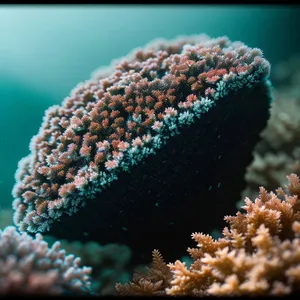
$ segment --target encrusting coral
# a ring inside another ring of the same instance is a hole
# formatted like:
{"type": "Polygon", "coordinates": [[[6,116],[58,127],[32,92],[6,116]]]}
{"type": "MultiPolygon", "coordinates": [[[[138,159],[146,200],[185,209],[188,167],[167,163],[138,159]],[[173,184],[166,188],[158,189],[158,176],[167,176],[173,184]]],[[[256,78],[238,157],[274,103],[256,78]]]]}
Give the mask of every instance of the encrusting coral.
{"type": "Polygon", "coordinates": [[[206,296],[210,295],[221,296],[231,296],[286,295],[300,293],[300,178],[295,174],[291,174],[288,178],[289,183],[286,190],[279,188],[274,192],[269,192],[260,186],[259,196],[253,202],[249,198],[245,198],[245,204],[242,208],[246,213],[239,212],[234,216],[226,216],[225,220],[230,226],[223,229],[223,237],[215,240],[211,236],[200,233],[195,233],[191,236],[197,243],[198,248],[189,248],[188,251],[194,261],[190,267],[178,260],[174,263],[165,264],[158,252],[154,252],[154,263],[153,268],[158,271],[163,269],[164,277],[160,276],[162,272],[155,273],[151,268],[149,275],[134,277],[133,282],[123,285],[117,283],[116,288],[120,295],[136,295],[149,294],[185,295],[206,296]],[[161,284],[162,278],[168,279],[161,284]],[[168,276],[170,271],[173,276],[168,276]],[[156,262],[159,257],[159,263],[156,262]]]}
{"type": "Polygon", "coordinates": [[[73,295],[88,294],[91,292],[90,287],[90,281],[91,267],[79,267],[80,262],[80,258],[70,255],[66,255],[66,251],[60,248],[60,242],[55,242],[51,248],[48,248],[48,244],[44,241],[42,235],[37,233],[34,239],[26,233],[21,234],[12,226],[8,226],[4,230],[0,230],[0,295],[32,295],[36,294],[43,295],[73,295]]]}
{"type": "Polygon", "coordinates": [[[138,50],[114,63],[111,68],[94,74],[92,79],[78,85],[64,101],[61,106],[54,106],[48,109],[39,133],[31,139],[30,155],[20,161],[13,192],[14,222],[21,231],[32,233],[48,231],[54,237],[85,241],[93,240],[102,244],[116,242],[129,245],[133,252],[133,256],[143,262],[147,253],[153,246],[166,252],[172,248],[166,242],[181,237],[186,244],[187,233],[195,226],[196,213],[214,210],[212,219],[203,223],[204,230],[217,225],[221,212],[231,213],[244,185],[243,175],[252,158],[252,151],[267,121],[269,104],[271,99],[269,82],[270,64],[264,58],[260,49],[248,47],[240,42],[232,42],[225,37],[215,39],[202,35],[169,41],[160,41],[138,50]],[[190,204],[195,208],[187,216],[180,214],[190,204]],[[224,194],[233,201],[226,203],[221,201],[224,194]],[[194,202],[194,194],[207,201],[194,202]],[[230,177],[227,172],[228,167],[232,172],[230,177]],[[151,245],[155,237],[157,245],[151,245]],[[151,222],[154,215],[156,222],[151,222]]]}

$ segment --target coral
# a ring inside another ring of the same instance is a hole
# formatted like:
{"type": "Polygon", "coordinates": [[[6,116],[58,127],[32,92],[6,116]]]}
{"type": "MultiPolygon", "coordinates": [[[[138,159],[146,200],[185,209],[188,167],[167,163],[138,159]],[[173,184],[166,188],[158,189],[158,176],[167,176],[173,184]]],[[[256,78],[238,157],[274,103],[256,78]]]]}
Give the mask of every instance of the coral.
{"type": "MultiPolygon", "coordinates": [[[[21,160],[16,175],[16,184],[13,191],[14,222],[20,230],[32,233],[49,231],[51,235],[79,240],[95,240],[105,244],[114,241],[126,242],[135,249],[143,244],[149,248],[154,235],[160,234],[158,246],[162,246],[167,235],[185,236],[186,232],[180,232],[181,222],[186,223],[184,219],[174,221],[174,217],[192,200],[192,196],[196,193],[203,199],[210,198],[217,202],[224,193],[236,201],[237,194],[244,184],[241,174],[250,161],[252,148],[257,141],[258,134],[266,123],[270,98],[268,77],[271,67],[258,48],[252,49],[240,42],[231,42],[225,37],[214,39],[204,36],[181,39],[169,42],[161,41],[135,51],[125,58],[114,63],[111,69],[102,70],[91,79],[78,85],[64,101],[61,106],[54,106],[48,109],[39,133],[31,139],[30,155],[21,160]],[[234,182],[236,190],[231,189],[228,176],[223,171],[230,167],[233,174],[230,181],[234,182]],[[143,217],[156,214],[156,225],[143,217]],[[142,235],[148,235],[147,242],[136,244],[142,235]],[[234,163],[232,157],[239,163],[234,163]]],[[[219,202],[220,208],[223,204],[229,211],[233,205],[219,202]]],[[[198,203],[193,211],[204,207],[198,203]]],[[[216,205],[208,200],[206,205],[216,205]]]]}
{"type": "Polygon", "coordinates": [[[266,127],[261,134],[261,140],[255,148],[253,162],[248,166],[245,177],[247,183],[247,187],[242,193],[242,198],[247,195],[257,196],[257,188],[261,185],[265,186],[267,189],[272,190],[287,183],[285,175],[293,172],[300,175],[300,80],[300,56],[294,56],[289,59],[274,66],[272,74],[273,83],[275,87],[274,92],[274,100],[271,105],[270,116],[266,127]]]}
{"type": "Polygon", "coordinates": [[[146,272],[135,272],[133,278],[133,282],[124,284],[118,283],[116,285],[116,290],[120,295],[127,296],[133,295],[136,296],[152,296],[150,295],[161,296],[166,295],[165,289],[169,286],[172,275],[170,270],[164,261],[159,251],[157,250],[153,250],[152,255],[153,262],[151,268],[146,267],[146,272]]]}
{"type": "Polygon", "coordinates": [[[57,295],[60,294],[78,294],[90,292],[89,284],[90,286],[89,276],[92,268],[88,267],[79,268],[80,258],[75,258],[73,254],[66,256],[65,250],[59,248],[61,243],[57,242],[49,249],[41,234],[37,234],[34,239],[26,233],[21,234],[17,232],[16,228],[12,226],[8,226],[4,230],[0,230],[0,295],[27,294],[57,295]]]}
{"type": "MultiPolygon", "coordinates": [[[[287,182],[285,174],[292,172],[297,173],[295,174],[300,175],[300,145],[299,147],[295,147],[290,155],[284,151],[280,151],[275,153],[269,152],[262,154],[255,152],[253,161],[248,167],[246,172],[245,177],[247,183],[247,187],[241,194],[243,199],[247,195],[252,198],[256,197],[258,193],[256,188],[261,185],[268,187],[268,189],[275,189],[280,186],[284,186],[287,182]]],[[[243,201],[240,201],[236,204],[239,208],[243,201]]]]}
{"type": "MultiPolygon", "coordinates": [[[[81,264],[92,267],[91,280],[91,289],[98,295],[115,295],[115,284],[118,282],[127,282],[130,277],[130,271],[129,265],[131,257],[131,251],[126,245],[113,244],[101,245],[95,242],[90,242],[84,243],[77,241],[70,242],[66,240],[60,240],[61,246],[65,251],[81,258],[81,264]]],[[[50,244],[56,239],[49,236],[44,236],[44,239],[50,244]]]]}
{"type": "MultiPolygon", "coordinates": [[[[274,90],[274,101],[271,106],[271,114],[266,129],[261,133],[262,139],[262,145],[258,145],[258,151],[263,152],[270,151],[282,151],[289,152],[297,146],[299,146],[300,134],[300,118],[299,114],[300,108],[300,92],[297,97],[293,97],[288,93],[284,93],[279,90],[274,90]]],[[[300,85],[300,79],[299,82],[300,85]]]]}
{"type": "MultiPolygon", "coordinates": [[[[259,195],[253,202],[247,197],[243,208],[247,213],[238,212],[235,216],[226,216],[225,220],[230,226],[223,229],[223,236],[215,241],[211,236],[201,233],[195,233],[191,236],[197,243],[198,248],[189,248],[188,251],[194,261],[188,269],[185,263],[178,260],[167,265],[172,272],[172,278],[165,283],[167,295],[230,296],[287,295],[300,292],[300,179],[296,174],[292,174],[286,178],[290,181],[285,192],[283,188],[279,188],[274,192],[268,192],[261,186],[259,195]]],[[[149,279],[145,277],[129,284],[123,285],[118,284],[116,287],[120,294],[141,294],[141,290],[145,292],[149,291],[148,286],[144,284],[149,279]]],[[[156,290],[152,287],[159,285],[160,278],[156,277],[151,282],[151,293],[155,294],[156,290]]]]}

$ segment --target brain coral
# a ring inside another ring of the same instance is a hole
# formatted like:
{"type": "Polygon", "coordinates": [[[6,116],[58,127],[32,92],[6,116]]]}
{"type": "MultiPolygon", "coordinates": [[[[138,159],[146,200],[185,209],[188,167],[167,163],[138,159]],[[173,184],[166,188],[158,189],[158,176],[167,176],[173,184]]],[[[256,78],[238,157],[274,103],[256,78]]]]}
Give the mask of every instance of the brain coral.
{"type": "Polygon", "coordinates": [[[262,50],[249,48],[241,42],[231,42],[225,37],[213,39],[203,35],[176,39],[169,42],[161,41],[150,44],[144,49],[137,49],[127,57],[114,62],[112,67],[94,74],[93,78],[77,86],[60,106],[53,106],[47,110],[39,133],[33,137],[30,146],[30,155],[20,161],[16,177],[17,182],[13,191],[14,222],[20,229],[31,233],[49,231],[53,236],[75,239],[125,243],[132,246],[140,259],[154,246],[166,252],[170,245],[165,242],[173,238],[186,240],[186,234],[193,230],[199,219],[193,217],[201,211],[204,222],[204,230],[219,225],[218,221],[223,214],[235,210],[234,202],[239,199],[239,193],[244,187],[243,175],[246,167],[251,162],[251,152],[258,139],[258,134],[264,127],[269,114],[268,110],[270,101],[268,77],[271,65],[262,57],[262,50]],[[232,202],[222,203],[224,192],[232,202]],[[212,216],[207,219],[208,211],[212,216]],[[195,202],[195,193],[199,200],[195,202]]]}
{"type": "Polygon", "coordinates": [[[25,294],[38,294],[55,295],[62,294],[66,295],[71,293],[76,294],[86,292],[90,292],[90,280],[91,268],[87,267],[79,268],[80,258],[76,258],[72,255],[65,256],[66,251],[60,248],[60,242],[55,242],[51,248],[48,248],[48,244],[44,241],[42,235],[37,233],[34,239],[26,233],[21,234],[17,232],[15,227],[10,226],[0,231],[0,295],[25,294]]]}

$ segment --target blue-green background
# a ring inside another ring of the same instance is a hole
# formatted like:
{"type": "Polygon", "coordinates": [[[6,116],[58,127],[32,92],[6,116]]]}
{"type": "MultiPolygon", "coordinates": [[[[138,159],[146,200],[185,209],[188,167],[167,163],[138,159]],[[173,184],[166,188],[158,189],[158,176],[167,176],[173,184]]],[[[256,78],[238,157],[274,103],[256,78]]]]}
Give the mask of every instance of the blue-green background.
{"type": "Polygon", "coordinates": [[[112,59],[122,57],[136,47],[141,46],[158,37],[171,38],[181,35],[205,33],[213,37],[226,35],[232,40],[240,40],[252,47],[262,48],[266,58],[273,64],[286,59],[293,54],[300,52],[300,17],[300,6],[199,5],[176,6],[148,5],[93,5],[70,5],[66,6],[40,5],[5,6],[1,4],[0,9],[0,159],[0,207],[10,207],[12,199],[11,192],[14,182],[14,176],[18,160],[29,153],[28,145],[32,136],[38,132],[45,109],[53,104],[59,104],[77,83],[88,78],[93,70],[102,65],[108,65],[112,59]]]}

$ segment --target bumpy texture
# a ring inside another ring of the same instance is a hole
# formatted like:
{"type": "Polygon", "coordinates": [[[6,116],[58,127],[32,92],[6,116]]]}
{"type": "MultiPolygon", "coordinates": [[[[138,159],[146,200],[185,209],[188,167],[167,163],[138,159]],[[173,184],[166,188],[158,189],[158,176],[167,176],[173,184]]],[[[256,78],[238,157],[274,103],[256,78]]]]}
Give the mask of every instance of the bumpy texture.
{"type": "Polygon", "coordinates": [[[223,231],[223,237],[215,241],[211,236],[200,233],[195,233],[191,236],[197,243],[198,248],[189,248],[188,251],[194,261],[189,268],[185,263],[178,260],[174,263],[166,265],[158,253],[154,253],[153,266],[148,275],[134,277],[133,282],[125,285],[117,284],[117,291],[122,295],[159,295],[166,294],[170,295],[221,296],[229,296],[288,295],[292,293],[300,294],[300,180],[297,175],[292,174],[288,177],[289,183],[287,192],[280,188],[273,192],[268,192],[261,186],[259,195],[253,203],[248,197],[243,208],[247,213],[238,212],[235,216],[226,216],[225,220],[229,223],[229,228],[225,227],[223,231]],[[169,277],[169,271],[173,273],[169,277]]]}
{"type": "Polygon", "coordinates": [[[80,258],[75,258],[73,254],[66,256],[66,251],[60,248],[60,243],[56,241],[50,249],[49,249],[41,234],[37,234],[35,238],[30,237],[27,233],[19,234],[14,226],[10,226],[0,231],[0,295],[29,294],[29,295],[38,294],[43,295],[74,294],[89,293],[91,267],[87,267],[79,268],[80,258]]]}
{"type": "Polygon", "coordinates": [[[111,68],[94,75],[94,79],[79,84],[63,102],[62,106],[54,106],[48,109],[39,132],[32,140],[30,146],[31,154],[20,161],[16,177],[17,182],[13,190],[15,215],[14,222],[20,229],[30,232],[47,231],[54,220],[58,220],[64,214],[71,215],[78,211],[80,207],[86,204],[86,199],[91,199],[117,179],[120,171],[127,171],[163,146],[171,136],[178,134],[182,128],[190,125],[229,93],[233,93],[262,81],[269,75],[270,65],[262,56],[261,50],[249,48],[240,42],[231,42],[226,38],[211,39],[205,35],[171,41],[170,43],[160,42],[147,46],[145,50],[138,50],[131,54],[129,59],[116,62],[111,68]]]}

